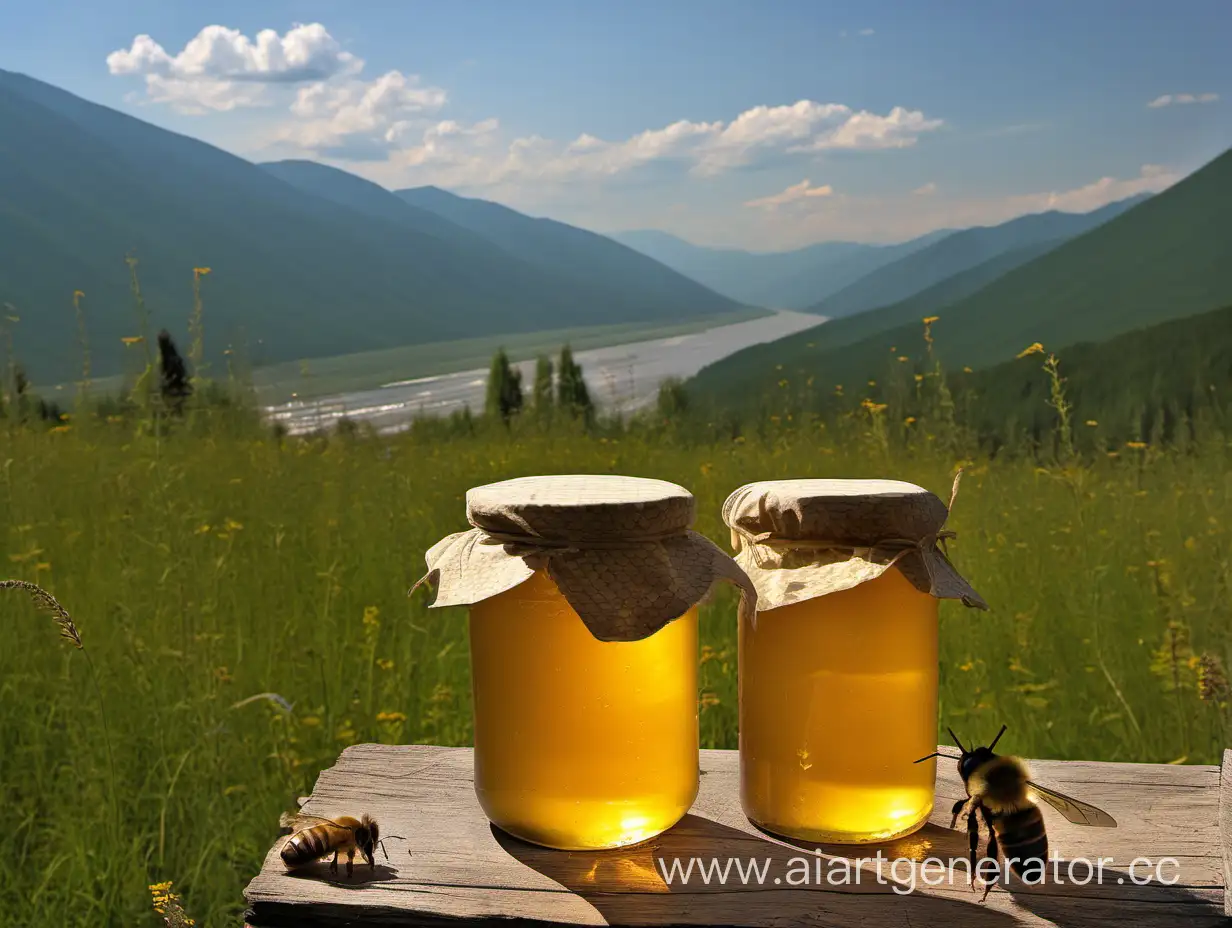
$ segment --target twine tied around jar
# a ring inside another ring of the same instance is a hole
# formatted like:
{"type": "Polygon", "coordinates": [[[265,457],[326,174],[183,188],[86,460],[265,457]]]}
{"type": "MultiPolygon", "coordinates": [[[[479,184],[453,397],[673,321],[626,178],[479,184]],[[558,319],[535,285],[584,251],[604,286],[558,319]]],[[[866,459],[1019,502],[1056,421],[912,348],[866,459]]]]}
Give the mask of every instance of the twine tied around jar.
{"type": "Polygon", "coordinates": [[[736,559],[758,588],[758,609],[763,611],[847,589],[873,579],[896,566],[916,588],[935,597],[959,599],[968,606],[987,610],[987,605],[950,562],[946,543],[957,534],[944,526],[954,505],[962,475],[961,468],[955,477],[948,507],[932,493],[910,484],[893,481],[802,480],[771,481],[746,485],[732,494],[724,505],[724,519],[731,529],[736,559]]]}
{"type": "Polygon", "coordinates": [[[545,571],[593,635],[601,641],[628,641],[644,639],[706,598],[718,580],[729,582],[741,589],[741,614],[753,614],[757,592],[742,568],[713,542],[691,529],[695,504],[692,495],[681,487],[660,481],[611,476],[527,477],[473,489],[467,493],[467,517],[472,529],[445,537],[426,553],[428,572],[412,589],[433,581],[438,589],[432,607],[471,605],[519,586],[540,570],[545,571]]]}

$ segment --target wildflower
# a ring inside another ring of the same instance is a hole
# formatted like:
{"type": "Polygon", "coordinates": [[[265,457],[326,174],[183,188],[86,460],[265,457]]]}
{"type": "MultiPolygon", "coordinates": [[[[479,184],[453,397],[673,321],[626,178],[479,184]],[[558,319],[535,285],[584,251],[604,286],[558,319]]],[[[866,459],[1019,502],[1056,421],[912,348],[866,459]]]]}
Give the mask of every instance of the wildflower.
{"type": "Polygon", "coordinates": [[[200,277],[205,276],[211,273],[211,268],[207,267],[193,267],[193,273],[195,277],[200,277]]]}
{"type": "Polygon", "coordinates": [[[300,724],[305,727],[314,728],[320,726],[321,720],[319,716],[312,715],[303,717],[300,721],[300,724]]]}
{"type": "Polygon", "coordinates": [[[1200,656],[1197,662],[1198,684],[1198,692],[1200,699],[1204,702],[1217,705],[1221,707],[1226,706],[1232,693],[1232,689],[1222,663],[1217,656],[1208,652],[1200,656]]]}
{"type": "Polygon", "coordinates": [[[701,650],[700,663],[704,664],[711,660],[715,659],[717,655],[713,647],[709,645],[703,645],[701,650]]]}
{"type": "Polygon", "coordinates": [[[904,420],[904,424],[909,426],[913,424],[917,421],[916,417],[912,416],[907,416],[904,420]]]}
{"type": "Polygon", "coordinates": [[[242,530],[244,525],[228,517],[225,521],[225,527],[226,531],[231,532],[242,530]]]}
{"type": "Polygon", "coordinates": [[[81,299],[85,297],[85,293],[80,290],[75,290],[73,294],[74,299],[77,300],[81,299]]]}
{"type": "Polygon", "coordinates": [[[232,682],[233,678],[228,668],[224,666],[221,666],[214,669],[214,678],[220,683],[224,684],[232,682]]]}
{"type": "Polygon", "coordinates": [[[1098,420],[1090,419],[1085,422],[1086,426],[1091,427],[1098,427],[1098,420]]]}
{"type": "Polygon", "coordinates": [[[875,387],[876,385],[876,381],[874,380],[869,380],[867,384],[871,387],[875,387]]]}
{"type": "Polygon", "coordinates": [[[1035,342],[1019,353],[1016,357],[1019,359],[1035,354],[1043,353],[1044,349],[1041,343],[1035,342]]]}
{"type": "Polygon", "coordinates": [[[122,337],[121,340],[124,345],[129,346],[140,344],[145,341],[144,336],[130,336],[126,337],[122,337]]]}
{"type": "Polygon", "coordinates": [[[789,381],[785,379],[780,379],[778,382],[778,388],[785,388],[789,385],[789,381]]]}
{"type": "Polygon", "coordinates": [[[906,356],[898,356],[896,360],[900,363],[905,363],[910,359],[906,356]]]}
{"type": "Polygon", "coordinates": [[[798,759],[799,765],[802,770],[808,770],[813,766],[810,760],[809,762],[810,753],[808,749],[802,746],[796,753],[798,759]]]}
{"type": "Polygon", "coordinates": [[[53,427],[49,431],[53,434],[61,434],[69,432],[71,429],[70,425],[65,424],[53,427]]]}
{"type": "Polygon", "coordinates": [[[973,369],[969,366],[964,366],[963,369],[962,369],[964,373],[969,373],[967,374],[973,373],[973,369]]]}
{"type": "Polygon", "coordinates": [[[376,660],[376,663],[379,669],[383,671],[388,671],[393,669],[396,663],[391,659],[381,658],[376,660]]]}
{"type": "Polygon", "coordinates": [[[703,462],[699,467],[700,473],[704,476],[708,476],[712,472],[713,466],[710,462],[703,462]]]}
{"type": "Polygon", "coordinates": [[[158,914],[163,916],[164,925],[170,928],[191,928],[195,923],[183,910],[179,896],[171,890],[172,884],[171,880],[149,885],[153,907],[158,914]]]}
{"type": "Polygon", "coordinates": [[[703,692],[700,697],[699,702],[699,708],[703,711],[706,709],[720,704],[720,700],[718,696],[711,692],[703,692]]]}
{"type": "Polygon", "coordinates": [[[407,717],[404,713],[396,711],[382,711],[377,714],[376,718],[378,722],[385,723],[397,723],[406,721],[407,717]]]}
{"type": "Polygon", "coordinates": [[[1126,441],[1126,447],[1139,450],[1147,448],[1147,443],[1139,441],[1126,441]]]}
{"type": "Polygon", "coordinates": [[[377,606],[366,606],[363,613],[362,621],[365,626],[372,627],[378,627],[380,623],[378,618],[380,610],[377,606]]]}
{"type": "Polygon", "coordinates": [[[922,320],[925,325],[930,325],[938,321],[940,317],[936,315],[925,317],[922,320]]]}
{"type": "Polygon", "coordinates": [[[914,378],[917,383],[921,382],[924,378],[922,374],[916,373],[914,376],[914,378]]]}
{"type": "Polygon", "coordinates": [[[208,524],[201,524],[195,529],[194,534],[198,535],[207,534],[212,531],[212,527],[208,524]]]}

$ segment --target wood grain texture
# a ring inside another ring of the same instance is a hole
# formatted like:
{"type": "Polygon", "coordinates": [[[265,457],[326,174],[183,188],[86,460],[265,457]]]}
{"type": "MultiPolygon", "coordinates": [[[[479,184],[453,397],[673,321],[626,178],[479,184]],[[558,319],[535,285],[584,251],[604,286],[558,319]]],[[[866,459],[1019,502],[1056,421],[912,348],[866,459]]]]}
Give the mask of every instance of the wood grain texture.
{"type": "Polygon", "coordinates": [[[880,880],[874,858],[966,860],[967,835],[948,829],[951,804],[964,793],[954,762],[939,763],[936,810],[926,828],[904,839],[861,847],[796,843],[767,835],[748,823],[739,806],[737,753],[703,750],[701,788],[692,812],[674,829],[639,847],[603,852],[558,852],[525,844],[490,827],[473,795],[471,750],[425,746],[358,745],[344,751],[336,766],[323,772],[303,810],[315,816],[369,813],[381,824],[382,833],[407,836],[390,842],[376,869],[357,868],[353,879],[329,877],[324,863],[294,875],[284,872],[276,843],[246,891],[251,928],[352,924],[397,925],[479,924],[833,926],[944,925],[948,928],[1015,926],[1226,926],[1224,889],[1227,884],[1228,780],[1217,767],[1038,761],[1030,764],[1036,780],[1105,808],[1120,824],[1115,830],[1074,826],[1044,807],[1053,853],[1062,859],[1059,882],[995,889],[984,904],[966,882],[965,871],[930,867],[929,876],[942,882],[907,892],[912,876],[906,864],[883,865],[880,880]],[[756,860],[766,879],[740,882],[733,865],[727,880],[665,881],[662,869],[694,858],[756,860]],[[1105,858],[1103,883],[1080,885],[1066,876],[1069,860],[1105,858]],[[1131,882],[1130,865],[1139,857],[1175,859],[1159,876],[1139,862],[1131,882]],[[826,877],[850,867],[860,880],[832,886],[826,877]],[[808,885],[788,885],[808,871],[808,885]]]}
{"type": "Polygon", "coordinates": [[[1218,813],[1222,852],[1223,874],[1225,889],[1224,911],[1226,915],[1232,916],[1232,892],[1227,891],[1227,887],[1232,886],[1232,750],[1225,750],[1223,754],[1219,787],[1218,813]]]}

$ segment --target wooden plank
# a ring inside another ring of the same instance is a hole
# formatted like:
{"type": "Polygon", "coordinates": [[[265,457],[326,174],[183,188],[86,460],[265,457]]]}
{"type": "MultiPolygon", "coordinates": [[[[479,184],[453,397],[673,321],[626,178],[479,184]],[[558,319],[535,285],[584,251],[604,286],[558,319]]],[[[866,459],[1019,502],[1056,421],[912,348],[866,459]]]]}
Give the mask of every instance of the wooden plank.
{"type": "Polygon", "coordinates": [[[372,813],[386,834],[403,834],[373,873],[362,867],[351,881],[329,879],[323,863],[304,874],[285,874],[275,846],[246,892],[254,928],[355,923],[432,925],[461,918],[478,923],[692,925],[871,925],[1023,926],[1225,925],[1226,858],[1220,828],[1228,829],[1218,767],[1038,761],[1031,764],[1036,779],[1104,807],[1119,820],[1117,830],[1075,827],[1045,808],[1051,844],[1061,859],[1106,858],[1103,884],[1076,885],[1068,879],[1035,887],[996,888],[983,905],[959,872],[931,869],[942,885],[911,888],[911,867],[930,857],[966,859],[967,837],[948,828],[950,804],[964,792],[953,762],[939,764],[936,813],[920,833],[879,846],[817,846],[769,837],[745,820],[738,800],[738,761],[735,752],[703,751],[700,795],[689,816],[664,835],[636,848],[590,853],[550,851],[517,841],[490,827],[475,801],[469,749],[362,745],[345,750],[336,766],[323,772],[303,810],[315,815],[372,813]],[[680,872],[693,860],[757,862],[763,876],[741,881],[733,863],[726,879],[681,881],[680,872]],[[1135,886],[1128,867],[1137,857],[1174,858],[1162,878],[1135,886]],[[894,872],[871,861],[879,851],[886,860],[904,858],[894,872]],[[849,869],[848,886],[831,883],[849,869]],[[808,885],[792,885],[808,871],[808,885]]]}
{"type": "Polygon", "coordinates": [[[1232,887],[1232,750],[1225,750],[1223,755],[1219,788],[1219,802],[1218,809],[1221,844],[1223,859],[1223,874],[1225,890],[1224,909],[1226,915],[1232,916],[1232,892],[1227,888],[1232,887]]]}

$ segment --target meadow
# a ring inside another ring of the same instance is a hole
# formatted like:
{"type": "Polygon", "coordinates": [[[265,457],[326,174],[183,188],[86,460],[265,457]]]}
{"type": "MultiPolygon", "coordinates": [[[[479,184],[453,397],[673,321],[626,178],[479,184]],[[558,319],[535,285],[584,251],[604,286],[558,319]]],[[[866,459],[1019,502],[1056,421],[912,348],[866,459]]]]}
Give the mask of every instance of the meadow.
{"type": "MultiPolygon", "coordinates": [[[[750,480],[795,476],[887,476],[913,481],[945,497],[958,466],[966,470],[951,522],[953,560],[992,606],[990,614],[942,604],[941,720],[965,738],[986,739],[1007,723],[1006,751],[1039,757],[1211,764],[1232,740],[1225,669],[1232,658],[1232,442],[1220,430],[1203,430],[1182,449],[1135,443],[1097,453],[975,455],[942,419],[903,423],[871,401],[838,421],[773,415],[737,428],[689,427],[660,412],[633,423],[548,421],[525,414],[508,427],[482,418],[421,425],[383,439],[354,430],[330,436],[279,437],[239,408],[191,409],[183,419],[77,413],[54,427],[0,420],[0,576],[34,582],[53,592],[77,622],[83,647],[58,639],[55,624],[18,591],[0,591],[0,794],[8,819],[0,835],[0,911],[15,925],[155,925],[149,886],[171,879],[198,925],[235,926],[243,909],[242,890],[277,834],[277,819],[346,745],[364,741],[466,745],[471,737],[466,617],[462,610],[429,610],[427,593],[406,594],[423,570],[423,552],[444,534],[464,528],[463,494],[471,486],[530,473],[623,473],[672,480],[695,492],[699,530],[726,547],[719,507],[730,490],[750,480]]],[[[704,746],[736,748],[735,601],[725,590],[703,608],[699,718],[704,746]]]]}

